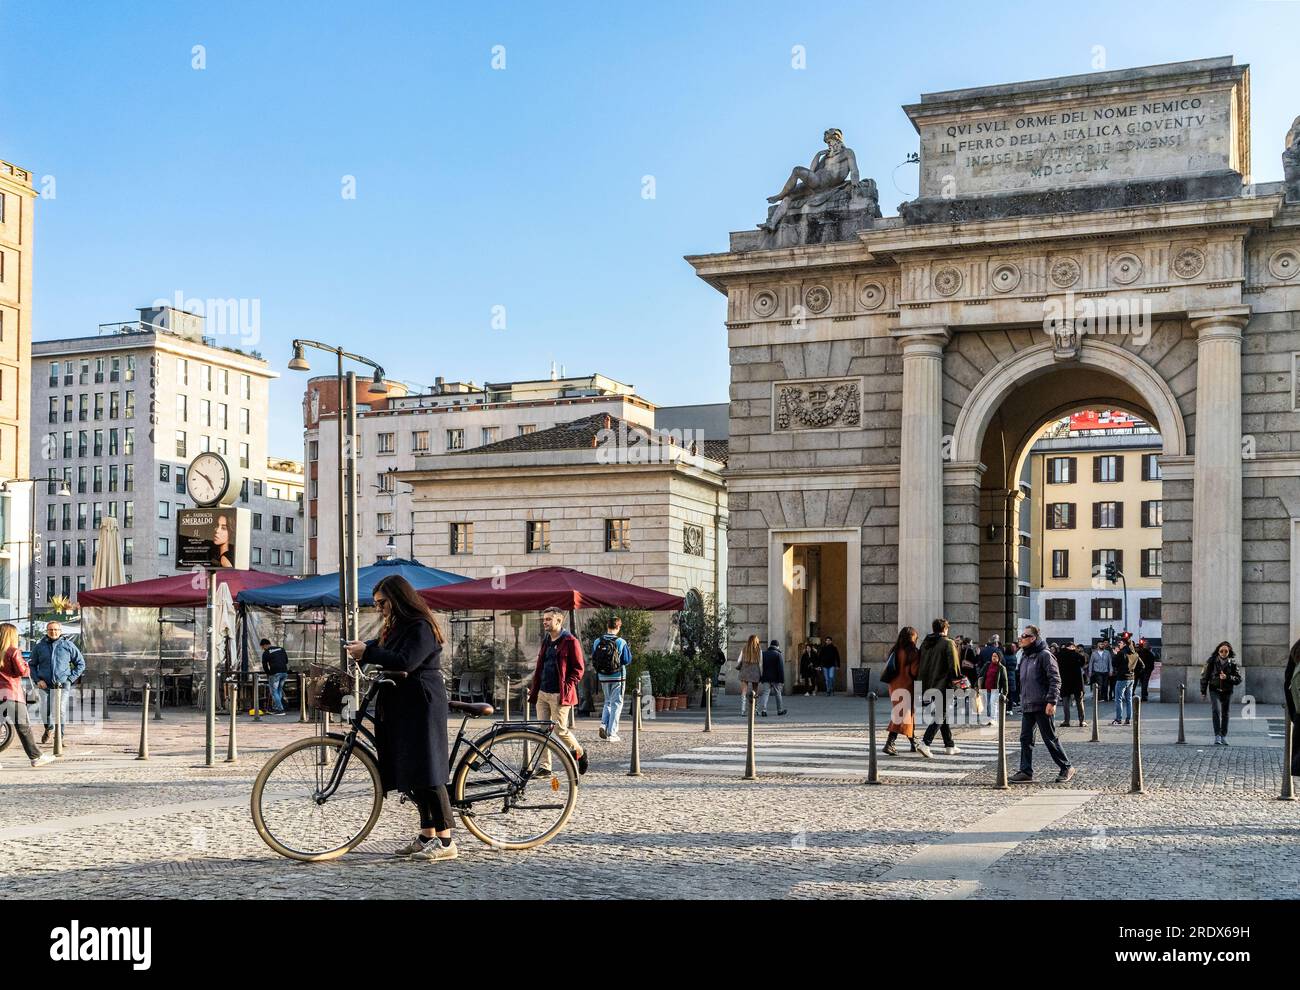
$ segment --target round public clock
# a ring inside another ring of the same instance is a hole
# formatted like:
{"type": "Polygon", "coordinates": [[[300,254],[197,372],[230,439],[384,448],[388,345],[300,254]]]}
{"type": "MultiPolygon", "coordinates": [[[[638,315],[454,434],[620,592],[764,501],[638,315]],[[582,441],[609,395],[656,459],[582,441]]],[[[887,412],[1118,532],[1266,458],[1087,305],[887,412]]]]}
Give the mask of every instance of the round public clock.
{"type": "Polygon", "coordinates": [[[187,469],[186,486],[190,498],[200,507],[208,507],[231,502],[235,493],[230,470],[224,458],[214,452],[203,452],[194,458],[187,469]]]}

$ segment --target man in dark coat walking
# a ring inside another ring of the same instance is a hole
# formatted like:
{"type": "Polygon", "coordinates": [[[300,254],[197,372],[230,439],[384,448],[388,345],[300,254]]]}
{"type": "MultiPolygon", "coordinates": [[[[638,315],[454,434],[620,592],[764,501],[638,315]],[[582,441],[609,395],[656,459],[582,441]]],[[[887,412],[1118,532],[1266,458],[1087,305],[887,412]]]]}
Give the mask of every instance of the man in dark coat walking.
{"type": "Polygon", "coordinates": [[[824,636],[823,644],[818,652],[818,662],[823,672],[826,694],[833,694],[835,690],[836,673],[840,663],[840,655],[830,636],[824,636]]]}
{"type": "Polygon", "coordinates": [[[942,710],[935,712],[918,747],[928,747],[937,733],[941,732],[946,754],[955,755],[961,752],[954,742],[948,718],[950,692],[961,679],[960,660],[955,642],[947,636],[949,625],[946,619],[938,618],[933,621],[931,634],[927,635],[921,644],[920,674],[923,698],[931,691],[940,691],[942,710]]]}
{"type": "Polygon", "coordinates": [[[1086,724],[1083,701],[1084,681],[1084,669],[1087,664],[1087,659],[1074,642],[1059,649],[1057,659],[1061,681],[1061,693],[1064,717],[1062,727],[1070,727],[1070,708],[1072,701],[1078,710],[1078,725],[1083,728],[1086,724]]]}
{"type": "MultiPolygon", "coordinates": [[[[557,607],[543,610],[542,619],[545,635],[540,646],[528,698],[536,707],[536,719],[549,720],[555,725],[555,733],[573,753],[580,773],[586,773],[588,758],[580,742],[568,727],[569,712],[578,699],[577,688],[584,675],[584,659],[581,645],[577,638],[564,628],[564,612],[557,607]]],[[[539,768],[539,775],[547,776],[551,773],[550,750],[545,750],[539,768]]]]}
{"type": "Polygon", "coordinates": [[[1040,732],[1051,756],[1060,769],[1057,782],[1066,782],[1074,776],[1075,772],[1056,735],[1053,720],[1055,709],[1061,695],[1061,675],[1056,661],[1040,636],[1038,627],[1029,624],[1019,638],[1022,652],[1020,666],[1022,728],[1020,736],[1021,758],[1019,771],[1010,778],[1011,783],[1027,783],[1033,780],[1032,759],[1035,729],[1040,732]]]}

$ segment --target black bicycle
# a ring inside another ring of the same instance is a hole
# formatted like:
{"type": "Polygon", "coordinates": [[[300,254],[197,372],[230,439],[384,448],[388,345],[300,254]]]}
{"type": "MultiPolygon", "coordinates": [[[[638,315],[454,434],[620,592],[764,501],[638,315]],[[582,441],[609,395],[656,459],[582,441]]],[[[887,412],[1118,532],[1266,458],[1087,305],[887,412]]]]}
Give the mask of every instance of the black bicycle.
{"type": "MultiPolygon", "coordinates": [[[[395,683],[392,672],[373,675],[346,732],[331,732],[295,741],[274,754],[257,775],[251,798],[252,817],[259,836],[277,853],[296,860],[312,862],[334,859],[357,847],[371,832],[382,814],[383,796],[370,708],[381,689],[395,683]]],[[[476,739],[466,738],[465,729],[470,720],[495,714],[492,705],[449,702],[451,710],[464,714],[449,760],[451,803],[468,832],[495,849],[522,850],[541,846],[560,832],[575,808],[579,778],[577,766],[567,747],[555,735],[551,721],[498,721],[476,739]]]]}

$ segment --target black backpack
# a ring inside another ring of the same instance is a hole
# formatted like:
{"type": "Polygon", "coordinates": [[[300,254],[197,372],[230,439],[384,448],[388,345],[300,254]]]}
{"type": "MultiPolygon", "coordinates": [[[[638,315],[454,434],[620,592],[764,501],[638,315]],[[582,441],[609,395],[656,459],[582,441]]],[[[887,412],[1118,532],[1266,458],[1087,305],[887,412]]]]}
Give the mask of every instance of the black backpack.
{"type": "Polygon", "coordinates": [[[592,653],[592,665],[599,676],[616,676],[622,672],[622,666],[620,652],[617,647],[617,639],[607,636],[602,636],[597,642],[592,653]]]}

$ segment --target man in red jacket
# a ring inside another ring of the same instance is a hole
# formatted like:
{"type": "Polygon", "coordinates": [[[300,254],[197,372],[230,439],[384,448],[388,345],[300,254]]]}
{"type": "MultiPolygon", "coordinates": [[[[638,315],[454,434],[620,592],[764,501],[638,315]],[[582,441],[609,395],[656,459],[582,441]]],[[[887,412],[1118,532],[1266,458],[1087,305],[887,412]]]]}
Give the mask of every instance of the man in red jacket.
{"type": "MultiPolygon", "coordinates": [[[[565,615],[558,607],[543,610],[542,619],[545,634],[538,655],[529,696],[535,707],[538,720],[549,719],[555,724],[556,734],[574,754],[580,775],[588,769],[588,758],[578,739],[568,728],[570,710],[577,702],[577,687],[583,678],[584,660],[581,645],[577,638],[563,628],[565,615]]],[[[539,776],[551,776],[550,750],[545,750],[539,768],[539,776]]]]}

